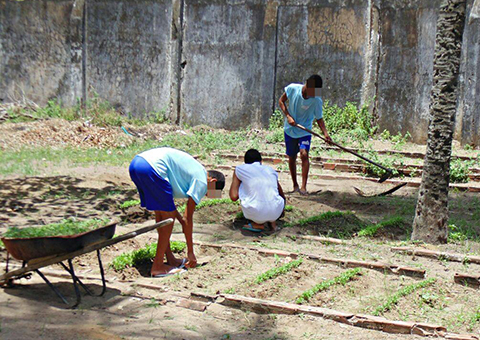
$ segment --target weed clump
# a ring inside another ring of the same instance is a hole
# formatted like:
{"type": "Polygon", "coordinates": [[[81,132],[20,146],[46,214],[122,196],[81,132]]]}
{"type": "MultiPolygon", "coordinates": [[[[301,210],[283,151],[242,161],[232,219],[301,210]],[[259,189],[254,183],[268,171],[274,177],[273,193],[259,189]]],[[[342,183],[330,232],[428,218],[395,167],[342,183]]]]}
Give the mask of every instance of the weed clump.
{"type": "Polygon", "coordinates": [[[454,159],[450,164],[450,182],[455,183],[467,183],[469,180],[469,176],[471,172],[470,168],[473,164],[473,162],[463,161],[460,159],[454,159]]]}

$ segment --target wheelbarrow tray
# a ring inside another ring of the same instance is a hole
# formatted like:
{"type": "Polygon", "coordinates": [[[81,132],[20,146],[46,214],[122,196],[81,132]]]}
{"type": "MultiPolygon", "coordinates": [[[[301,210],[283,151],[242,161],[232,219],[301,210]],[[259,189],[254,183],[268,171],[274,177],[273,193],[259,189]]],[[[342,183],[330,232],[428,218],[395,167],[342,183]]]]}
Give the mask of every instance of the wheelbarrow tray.
{"type": "Polygon", "coordinates": [[[33,259],[42,258],[72,252],[98,242],[111,239],[115,233],[117,222],[114,222],[102,227],[82,233],[73,235],[68,235],[44,237],[24,238],[2,238],[1,240],[5,245],[6,249],[15,259],[23,261],[29,261],[33,259]]]}

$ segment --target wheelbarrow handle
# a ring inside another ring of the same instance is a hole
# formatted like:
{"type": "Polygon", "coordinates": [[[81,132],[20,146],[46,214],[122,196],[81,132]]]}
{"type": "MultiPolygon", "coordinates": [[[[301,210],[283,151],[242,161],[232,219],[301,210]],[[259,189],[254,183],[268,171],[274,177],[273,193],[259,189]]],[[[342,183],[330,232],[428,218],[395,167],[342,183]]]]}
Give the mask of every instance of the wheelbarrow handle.
{"type": "Polygon", "coordinates": [[[348,152],[364,160],[365,161],[370,163],[380,168],[381,168],[389,173],[392,173],[392,170],[387,168],[384,166],[359,154],[354,151],[344,147],[335,142],[331,141],[327,141],[327,139],[323,137],[311,130],[299,124],[296,124],[295,126],[318,137],[326,142],[335,146],[339,148],[344,151],[348,152]]]}

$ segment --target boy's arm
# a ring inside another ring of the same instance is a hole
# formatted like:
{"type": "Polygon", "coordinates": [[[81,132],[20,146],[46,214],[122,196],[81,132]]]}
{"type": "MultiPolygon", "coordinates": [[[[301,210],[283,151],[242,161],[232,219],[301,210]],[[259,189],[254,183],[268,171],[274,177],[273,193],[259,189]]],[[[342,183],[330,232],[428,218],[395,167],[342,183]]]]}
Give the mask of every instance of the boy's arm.
{"type": "Polygon", "coordinates": [[[330,137],[326,128],[325,123],[323,119],[324,118],[321,118],[317,120],[317,123],[319,127],[323,133],[327,142],[328,142],[332,141],[331,137],[330,137]]]}
{"type": "Polygon", "coordinates": [[[235,171],[234,169],[231,186],[229,192],[230,199],[233,201],[237,201],[239,198],[239,187],[241,182],[236,175],[235,171]]]}
{"type": "Polygon", "coordinates": [[[186,265],[189,268],[193,268],[196,266],[197,262],[196,258],[194,254],[193,245],[193,214],[195,210],[196,204],[194,200],[189,196],[185,211],[184,218],[185,223],[182,224],[187,246],[187,255],[188,261],[186,265]]]}
{"type": "Polygon", "coordinates": [[[290,125],[295,126],[296,124],[295,120],[294,119],[290,114],[285,104],[288,99],[286,93],[284,92],[280,98],[279,101],[279,105],[282,111],[285,115],[287,117],[287,121],[290,125]]]}

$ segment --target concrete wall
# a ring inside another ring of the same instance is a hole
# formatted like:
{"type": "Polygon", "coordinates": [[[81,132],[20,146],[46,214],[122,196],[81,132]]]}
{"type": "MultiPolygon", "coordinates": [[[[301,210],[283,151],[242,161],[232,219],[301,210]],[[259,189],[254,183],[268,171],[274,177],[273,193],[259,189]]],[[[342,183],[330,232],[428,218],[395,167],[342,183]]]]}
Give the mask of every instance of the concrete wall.
{"type": "MultiPolygon", "coordinates": [[[[373,100],[372,108],[382,129],[388,129],[393,133],[410,131],[416,141],[425,142],[429,116],[428,110],[432,76],[437,12],[441,0],[136,0],[28,0],[24,1],[0,0],[0,100],[7,101],[18,99],[19,92],[42,105],[50,98],[59,98],[67,105],[73,105],[78,98],[86,100],[97,94],[124,112],[139,115],[152,111],[165,111],[174,122],[229,128],[265,125],[285,86],[292,82],[303,82],[311,73],[320,73],[324,79],[323,99],[341,105],[348,101],[364,102],[373,100]]],[[[466,24],[456,138],[466,143],[479,143],[480,117],[480,20],[477,14],[466,24]]],[[[467,0],[470,10],[474,0],[467,0]]]]}
{"type": "Polygon", "coordinates": [[[377,2],[379,10],[379,34],[378,83],[376,103],[380,126],[389,130],[394,133],[399,131],[403,133],[410,132],[415,140],[424,142],[426,141],[429,118],[429,106],[432,81],[437,13],[442,0],[415,0],[397,1],[381,0],[377,2]]]}
{"type": "Polygon", "coordinates": [[[268,115],[272,110],[275,58],[275,23],[268,20],[268,8],[264,5],[264,1],[186,0],[184,11],[184,26],[182,52],[182,60],[185,64],[181,86],[181,121],[193,124],[206,124],[216,127],[236,128],[249,125],[259,125],[268,121],[268,115]]]}
{"type": "MultiPolygon", "coordinates": [[[[460,98],[457,109],[456,130],[456,136],[462,143],[480,145],[480,0],[475,0],[474,5],[469,7],[467,14],[467,22],[465,28],[464,35],[462,61],[460,75],[460,98]]],[[[473,4],[473,1],[468,2],[473,4]]]]}
{"type": "Polygon", "coordinates": [[[171,69],[170,44],[172,13],[171,1],[165,0],[126,0],[122,1],[108,0],[88,0],[87,4],[86,17],[87,26],[86,49],[87,53],[86,80],[88,87],[88,95],[93,96],[95,91],[101,98],[106,98],[113,105],[119,107],[125,112],[143,113],[168,109],[170,98],[171,69]]]}
{"type": "Polygon", "coordinates": [[[71,65],[75,63],[70,53],[74,53],[74,30],[70,24],[73,11],[73,1],[44,1],[33,0],[20,2],[14,1],[0,1],[0,100],[6,101],[19,100],[24,96],[43,105],[51,98],[60,97],[64,98],[67,104],[71,104],[71,100],[78,92],[78,88],[81,84],[72,81],[71,65]]]}

